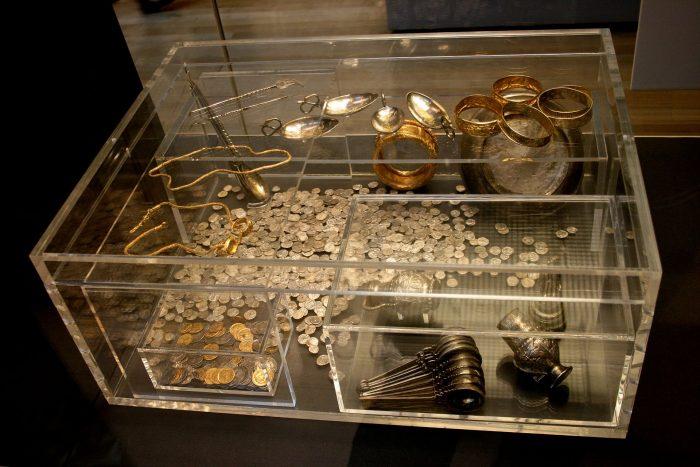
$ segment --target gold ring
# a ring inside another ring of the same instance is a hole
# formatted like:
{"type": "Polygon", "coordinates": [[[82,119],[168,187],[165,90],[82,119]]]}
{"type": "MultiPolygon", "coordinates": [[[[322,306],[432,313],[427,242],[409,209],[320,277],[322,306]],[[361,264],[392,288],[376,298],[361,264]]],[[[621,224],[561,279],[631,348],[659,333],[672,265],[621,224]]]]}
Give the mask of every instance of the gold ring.
{"type": "MultiPolygon", "coordinates": [[[[427,163],[414,170],[401,170],[389,164],[384,163],[380,164],[373,164],[373,169],[381,182],[397,190],[412,190],[425,185],[432,179],[436,169],[435,164],[427,163]]],[[[429,159],[437,159],[438,145],[433,135],[416,121],[406,119],[401,126],[395,133],[384,135],[378,135],[375,142],[375,149],[373,155],[373,160],[384,161],[383,148],[384,144],[399,140],[409,140],[418,142],[427,150],[429,159]]]]}
{"type": "Polygon", "coordinates": [[[552,122],[555,126],[565,129],[571,129],[580,127],[586,124],[591,118],[593,102],[592,95],[589,90],[581,86],[569,85],[549,89],[540,93],[537,99],[537,104],[539,108],[552,122]],[[550,101],[557,99],[565,99],[574,101],[583,105],[583,108],[571,111],[557,110],[550,105],[550,101]]]}
{"type": "Polygon", "coordinates": [[[503,105],[509,102],[521,102],[530,105],[535,104],[537,97],[543,90],[541,83],[537,80],[531,77],[523,75],[511,75],[499,79],[493,83],[492,92],[494,98],[503,105]],[[514,89],[527,89],[533,92],[533,96],[530,98],[522,100],[515,100],[511,97],[507,96],[504,92],[514,89]]]}
{"type": "Polygon", "coordinates": [[[496,134],[500,131],[498,124],[498,116],[502,110],[502,105],[494,98],[482,95],[470,95],[461,100],[455,107],[455,117],[457,125],[462,132],[468,134],[475,136],[488,136],[496,134]],[[466,110],[471,108],[485,109],[494,113],[497,118],[487,121],[479,121],[461,118],[461,114],[466,110]]]}
{"type": "Polygon", "coordinates": [[[514,102],[509,102],[503,106],[502,112],[499,115],[498,123],[501,130],[512,141],[525,146],[532,147],[541,147],[548,144],[556,130],[549,118],[539,110],[524,103],[514,102]],[[547,133],[545,137],[533,138],[523,135],[512,128],[505,118],[510,115],[521,115],[533,120],[540,124],[547,133]]]}

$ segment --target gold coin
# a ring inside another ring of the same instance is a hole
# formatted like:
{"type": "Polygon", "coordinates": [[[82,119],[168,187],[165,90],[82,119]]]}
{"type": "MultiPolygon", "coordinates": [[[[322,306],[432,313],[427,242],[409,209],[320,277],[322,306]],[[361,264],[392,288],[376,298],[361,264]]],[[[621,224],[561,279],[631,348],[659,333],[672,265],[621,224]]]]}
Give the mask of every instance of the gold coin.
{"type": "Polygon", "coordinates": [[[264,370],[263,370],[259,368],[253,372],[252,379],[253,384],[254,384],[259,387],[263,387],[267,386],[267,376],[264,370]]]}
{"type": "Polygon", "coordinates": [[[246,328],[240,331],[238,340],[242,341],[246,341],[253,340],[253,334],[250,329],[246,328]]]}
{"type": "MultiPolygon", "coordinates": [[[[219,345],[215,343],[209,343],[211,344],[207,344],[202,348],[205,350],[219,350],[219,345]]],[[[217,355],[207,354],[206,354],[202,356],[205,360],[209,361],[213,360],[217,358],[217,355]]]]}
{"type": "Polygon", "coordinates": [[[205,326],[201,323],[190,323],[190,328],[189,332],[192,334],[196,334],[202,331],[204,327],[205,326]]]}
{"type": "Polygon", "coordinates": [[[216,333],[220,330],[224,328],[223,324],[220,322],[215,322],[210,325],[207,332],[212,333],[216,333]]]}
{"type": "Polygon", "coordinates": [[[215,384],[214,379],[217,375],[218,371],[218,368],[208,368],[205,373],[204,376],[204,380],[205,384],[210,385],[215,384]]]}
{"type": "Polygon", "coordinates": [[[251,352],[253,347],[253,343],[252,340],[248,340],[250,341],[243,341],[239,343],[239,350],[243,352],[251,352]]]}
{"type": "Polygon", "coordinates": [[[180,329],[180,333],[183,334],[190,333],[191,331],[191,323],[185,323],[180,329]]]}
{"type": "Polygon", "coordinates": [[[232,356],[229,362],[233,367],[236,367],[242,362],[243,358],[244,357],[238,356],[232,356]]]}
{"type": "Polygon", "coordinates": [[[190,344],[192,342],[193,338],[191,334],[182,334],[177,340],[177,345],[182,345],[186,346],[190,344]]]}
{"type": "Polygon", "coordinates": [[[217,380],[219,384],[228,384],[233,381],[235,375],[235,371],[233,369],[224,367],[219,369],[217,373],[217,380]]]}
{"type": "Polygon", "coordinates": [[[229,332],[235,339],[237,335],[237,334],[242,327],[246,327],[242,324],[240,323],[235,323],[229,327],[229,332]]]}
{"type": "Polygon", "coordinates": [[[217,338],[223,336],[224,333],[225,335],[226,330],[223,328],[218,331],[210,336],[212,338],[217,338]]]}

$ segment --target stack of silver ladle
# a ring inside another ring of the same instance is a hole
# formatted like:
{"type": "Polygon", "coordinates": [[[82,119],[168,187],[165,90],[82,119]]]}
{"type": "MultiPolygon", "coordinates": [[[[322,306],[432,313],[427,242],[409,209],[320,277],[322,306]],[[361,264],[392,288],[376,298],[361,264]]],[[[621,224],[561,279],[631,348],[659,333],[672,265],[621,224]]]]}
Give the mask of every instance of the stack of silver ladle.
{"type": "Polygon", "coordinates": [[[482,359],[474,339],[468,336],[443,336],[436,344],[418,352],[415,359],[403,365],[361,382],[359,389],[359,398],[366,406],[378,408],[400,408],[427,403],[436,403],[458,412],[468,412],[478,409],[483,404],[485,396],[484,374],[481,365],[482,359]]]}

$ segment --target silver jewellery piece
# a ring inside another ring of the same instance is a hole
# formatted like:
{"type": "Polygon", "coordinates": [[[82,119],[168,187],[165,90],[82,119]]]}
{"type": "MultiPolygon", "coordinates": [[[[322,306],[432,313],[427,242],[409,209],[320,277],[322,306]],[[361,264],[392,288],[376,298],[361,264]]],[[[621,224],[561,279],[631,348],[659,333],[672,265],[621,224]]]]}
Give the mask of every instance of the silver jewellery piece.
{"type": "MultiPolygon", "coordinates": [[[[220,111],[225,110],[221,113],[215,114],[215,118],[219,118],[219,119],[257,107],[263,106],[289,98],[290,97],[286,95],[279,97],[275,98],[265,101],[240,107],[237,107],[232,110],[226,110],[229,106],[224,106],[216,109],[220,111]]],[[[194,111],[190,113],[196,118],[203,120],[211,120],[211,117],[207,116],[203,113],[197,114],[193,114],[194,111]]]]}
{"type": "Polygon", "coordinates": [[[312,94],[305,96],[302,101],[298,101],[300,110],[303,113],[308,114],[316,108],[324,106],[321,113],[322,115],[334,117],[349,116],[362,110],[372,104],[379,96],[374,93],[363,93],[361,94],[349,94],[322,100],[318,94],[312,94]]]}
{"type": "Polygon", "coordinates": [[[408,109],[415,119],[422,125],[431,130],[444,130],[449,139],[454,139],[456,131],[445,109],[435,100],[419,92],[409,92],[406,96],[408,109]]]}
{"type": "Polygon", "coordinates": [[[279,118],[272,118],[265,121],[261,127],[261,132],[266,136],[270,136],[276,133],[287,139],[304,141],[310,139],[322,136],[332,130],[339,123],[337,119],[328,118],[324,116],[309,116],[296,119],[283,124],[279,118]]]}
{"type": "Polygon", "coordinates": [[[387,134],[396,132],[402,125],[404,118],[404,114],[402,110],[397,107],[387,105],[383,92],[381,95],[382,107],[373,114],[371,122],[375,130],[380,133],[387,133],[387,134]]]}
{"type": "MultiPolygon", "coordinates": [[[[232,170],[243,172],[251,170],[241,159],[241,155],[236,148],[230,136],[221,122],[220,117],[213,112],[207,100],[197,85],[192,79],[188,72],[186,72],[186,78],[195,100],[201,108],[205,108],[210,121],[218,137],[233,157],[231,164],[232,170]]],[[[249,204],[252,206],[258,206],[267,203],[270,198],[271,193],[268,185],[259,173],[255,173],[235,174],[238,181],[245,192],[257,201],[249,204]]]]}
{"type": "Polygon", "coordinates": [[[304,86],[302,84],[294,80],[279,80],[274,84],[223,100],[213,104],[200,107],[191,111],[190,114],[194,116],[201,115],[207,116],[209,110],[217,112],[223,107],[242,99],[266,92],[273,89],[278,89],[282,90],[294,85],[304,86]]]}

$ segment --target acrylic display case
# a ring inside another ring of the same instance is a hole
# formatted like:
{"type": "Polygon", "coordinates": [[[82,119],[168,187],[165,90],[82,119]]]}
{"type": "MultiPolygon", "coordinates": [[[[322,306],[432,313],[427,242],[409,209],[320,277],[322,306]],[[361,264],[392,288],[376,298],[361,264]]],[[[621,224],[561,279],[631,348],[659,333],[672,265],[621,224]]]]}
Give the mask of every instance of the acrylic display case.
{"type": "Polygon", "coordinates": [[[661,275],[657,249],[611,38],[607,29],[369,36],[334,38],[186,43],[175,46],[114,132],[30,256],[65,323],[109,404],[382,424],[624,438],[634,404],[661,275]],[[534,76],[547,88],[564,85],[586,86],[593,99],[592,118],[581,129],[559,130],[548,146],[526,149],[499,135],[483,138],[433,131],[439,153],[431,160],[418,144],[394,144],[381,161],[374,159],[376,135],[369,121],[379,103],[339,120],[331,132],[304,141],[260,133],[264,121],[274,117],[286,122],[303,116],[297,102],[312,93],[330,97],[353,93],[384,93],[387,103],[406,110],[405,94],[415,90],[437,99],[454,119],[454,106],[467,94],[489,94],[493,81],[512,73],[534,76]],[[435,404],[418,407],[388,408],[364,404],[357,394],[363,380],[411,360],[420,350],[449,335],[472,336],[481,353],[486,395],[481,409],[461,414],[435,404]],[[193,150],[222,144],[209,122],[191,113],[198,105],[188,85],[188,75],[211,103],[290,79],[301,84],[256,95],[244,104],[263,104],[221,119],[232,142],[242,147],[241,159],[252,168],[280,161],[279,154],[251,152],[282,148],[291,154],[291,161],[260,173],[274,193],[267,205],[252,205],[233,174],[217,173],[185,189],[173,190],[213,170],[231,168],[231,155],[213,149],[161,169],[169,177],[153,176],[154,167],[193,150]],[[517,368],[508,339],[535,339],[556,341],[560,362],[574,369],[554,391],[531,384],[517,368]],[[223,211],[210,204],[198,210],[180,207],[223,202],[237,217],[248,216],[254,227],[231,256],[206,254],[221,230],[223,211]],[[414,167],[434,163],[435,175],[423,188],[400,193],[379,183],[373,164],[414,167]],[[566,319],[560,328],[504,329],[498,323],[513,310],[542,314],[555,309],[566,319]],[[124,254],[145,211],[166,202],[156,216],[164,227],[124,254]],[[176,247],[153,256],[146,253],[172,243],[197,246],[199,254],[176,247]],[[552,279],[558,284],[553,295],[543,288],[552,279]]]}

